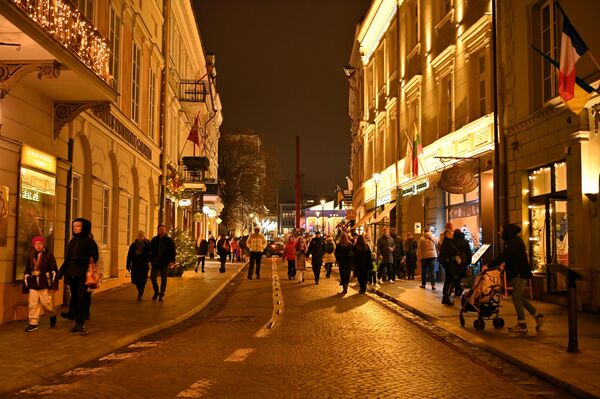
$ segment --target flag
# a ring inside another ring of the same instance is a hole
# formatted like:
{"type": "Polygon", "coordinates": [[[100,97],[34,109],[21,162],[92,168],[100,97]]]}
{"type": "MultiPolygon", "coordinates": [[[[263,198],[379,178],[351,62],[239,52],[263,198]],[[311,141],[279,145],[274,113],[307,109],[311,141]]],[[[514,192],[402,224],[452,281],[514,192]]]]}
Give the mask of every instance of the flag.
{"type": "Polygon", "coordinates": [[[557,7],[563,16],[563,26],[561,40],[561,45],[559,69],[559,93],[567,106],[578,115],[591,95],[583,90],[578,90],[575,82],[576,78],[576,70],[575,66],[579,58],[585,54],[588,50],[586,45],[562,9],[557,2],[557,7]]]}
{"type": "MultiPolygon", "coordinates": [[[[584,109],[585,105],[593,93],[598,91],[582,79],[575,75],[575,79],[574,96],[569,101],[565,101],[565,105],[573,112],[579,115],[583,109],[584,109]]],[[[560,68],[560,63],[545,54],[540,50],[535,47],[530,45],[530,48],[535,51],[543,57],[546,61],[550,63],[557,68],[560,68]]]]}
{"type": "Polygon", "coordinates": [[[342,204],[344,201],[344,197],[343,193],[341,189],[338,184],[337,188],[336,197],[336,207],[339,207],[339,209],[342,209],[342,204]]]}
{"type": "Polygon", "coordinates": [[[419,176],[419,156],[423,156],[423,148],[421,143],[420,134],[417,126],[414,122],[414,128],[415,132],[414,139],[414,143],[412,147],[413,151],[412,152],[412,162],[413,176],[419,176]]]}
{"type": "Polygon", "coordinates": [[[353,183],[351,179],[349,178],[351,177],[346,176],[346,178],[348,190],[353,190],[353,183]]]}
{"type": "Polygon", "coordinates": [[[407,139],[406,152],[404,160],[404,169],[403,173],[406,177],[411,178],[412,178],[412,143],[410,139],[407,134],[407,139]]]}
{"type": "Polygon", "coordinates": [[[192,141],[194,143],[199,147],[200,147],[200,140],[198,128],[198,117],[196,116],[193,124],[187,138],[188,141],[192,141]]]}

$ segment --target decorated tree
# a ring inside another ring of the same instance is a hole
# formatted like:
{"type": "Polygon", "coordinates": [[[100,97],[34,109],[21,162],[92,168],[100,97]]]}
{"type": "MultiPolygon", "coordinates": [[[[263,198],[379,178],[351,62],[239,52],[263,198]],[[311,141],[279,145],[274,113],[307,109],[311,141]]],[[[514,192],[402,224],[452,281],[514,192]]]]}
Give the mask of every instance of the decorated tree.
{"type": "Polygon", "coordinates": [[[172,235],[176,249],[176,270],[171,273],[174,274],[181,275],[184,270],[193,268],[197,262],[197,258],[195,252],[195,243],[193,238],[189,232],[181,229],[174,229],[172,235]]]}

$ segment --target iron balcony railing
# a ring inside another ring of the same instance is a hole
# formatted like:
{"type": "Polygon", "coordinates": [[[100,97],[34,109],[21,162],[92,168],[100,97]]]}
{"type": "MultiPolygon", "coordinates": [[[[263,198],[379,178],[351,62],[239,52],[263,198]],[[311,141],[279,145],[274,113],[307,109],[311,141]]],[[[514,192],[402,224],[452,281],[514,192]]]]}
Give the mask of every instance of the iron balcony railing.
{"type": "Polygon", "coordinates": [[[208,93],[206,83],[205,81],[193,80],[181,80],[179,83],[179,100],[185,102],[205,102],[208,93]]]}

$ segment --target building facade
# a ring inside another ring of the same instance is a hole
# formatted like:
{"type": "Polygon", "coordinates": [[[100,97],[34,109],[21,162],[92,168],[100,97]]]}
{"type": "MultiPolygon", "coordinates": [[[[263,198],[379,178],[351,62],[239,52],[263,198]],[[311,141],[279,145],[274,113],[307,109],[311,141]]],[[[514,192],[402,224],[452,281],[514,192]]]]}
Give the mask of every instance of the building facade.
{"type": "Polygon", "coordinates": [[[279,203],[279,223],[278,221],[279,234],[286,234],[295,230],[295,208],[296,210],[295,202],[288,202],[284,203],[279,203]]]}
{"type": "MultiPolygon", "coordinates": [[[[592,97],[578,116],[566,108],[558,93],[558,71],[530,49],[529,43],[557,61],[560,57],[560,42],[563,18],[554,1],[547,1],[499,2],[499,39],[502,44],[500,55],[499,72],[502,96],[501,121],[504,132],[506,163],[507,220],[520,225],[527,243],[532,266],[537,272],[534,279],[540,296],[549,300],[565,300],[553,292],[565,290],[566,280],[545,265],[556,263],[563,264],[583,275],[578,283],[579,303],[586,309],[596,311],[600,310],[600,266],[596,260],[600,257],[600,248],[596,244],[600,238],[597,195],[600,176],[599,96],[592,97]]],[[[574,0],[560,4],[596,59],[600,53],[600,42],[594,17],[600,10],[599,3],[574,0]]],[[[597,88],[600,72],[587,54],[576,63],[576,75],[597,88]]]]}
{"type": "MultiPolygon", "coordinates": [[[[167,140],[182,134],[172,113],[165,112],[164,104],[173,97],[166,96],[165,66],[174,67],[165,55],[166,41],[170,36],[168,22],[172,15],[187,16],[181,24],[196,27],[190,2],[151,1],[89,0],[41,2],[30,0],[10,0],[0,7],[1,41],[10,45],[0,47],[0,86],[1,100],[0,169],[2,173],[2,211],[0,218],[0,318],[3,322],[27,317],[27,297],[21,293],[21,280],[32,237],[42,234],[61,265],[70,235],[70,220],[83,216],[92,222],[92,232],[100,250],[100,267],[104,276],[103,291],[126,283],[125,259],[128,247],[139,230],[144,230],[147,236],[153,235],[160,220],[162,204],[163,155],[172,156],[176,144],[167,140]]],[[[194,30],[185,39],[200,47],[199,34],[194,30]]],[[[199,61],[201,51],[197,47],[193,62],[199,61]]],[[[56,294],[56,303],[62,303],[62,290],[56,294]]],[[[177,64],[176,71],[182,71],[181,64],[177,64]]]]}
{"type": "Polygon", "coordinates": [[[491,2],[397,0],[375,0],[372,4],[364,20],[357,28],[350,63],[346,70],[350,85],[349,111],[352,124],[352,155],[351,172],[354,185],[353,210],[357,216],[357,227],[367,229],[376,225],[390,226],[400,232],[411,232],[419,237],[427,228],[439,232],[447,221],[468,232],[473,239],[474,247],[494,239],[489,235],[493,230],[493,152],[494,146],[491,65],[491,2]],[[416,156],[420,144],[424,151],[416,156]]]}

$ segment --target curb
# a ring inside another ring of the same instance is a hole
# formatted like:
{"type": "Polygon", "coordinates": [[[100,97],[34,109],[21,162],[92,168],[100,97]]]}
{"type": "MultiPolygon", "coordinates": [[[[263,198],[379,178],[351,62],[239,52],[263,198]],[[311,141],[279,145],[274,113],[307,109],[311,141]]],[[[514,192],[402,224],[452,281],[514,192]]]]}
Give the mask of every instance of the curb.
{"type": "Polygon", "coordinates": [[[26,378],[0,382],[0,395],[13,392],[26,387],[47,383],[49,379],[54,377],[58,374],[65,372],[79,365],[98,358],[115,350],[130,344],[144,337],[173,326],[193,316],[202,310],[228,285],[234,280],[249,262],[245,262],[201,303],[183,314],[172,319],[139,331],[133,332],[114,340],[108,345],[98,350],[89,350],[78,355],[68,355],[61,358],[54,358],[47,364],[41,364],[36,370],[28,370],[26,378]]]}
{"type": "Polygon", "coordinates": [[[380,290],[369,287],[367,291],[397,305],[422,318],[438,327],[443,329],[460,339],[468,343],[476,346],[491,353],[516,366],[575,396],[582,398],[598,398],[598,395],[559,378],[534,366],[519,358],[496,348],[488,344],[479,337],[462,328],[454,326],[436,317],[419,310],[412,306],[380,290]]]}

